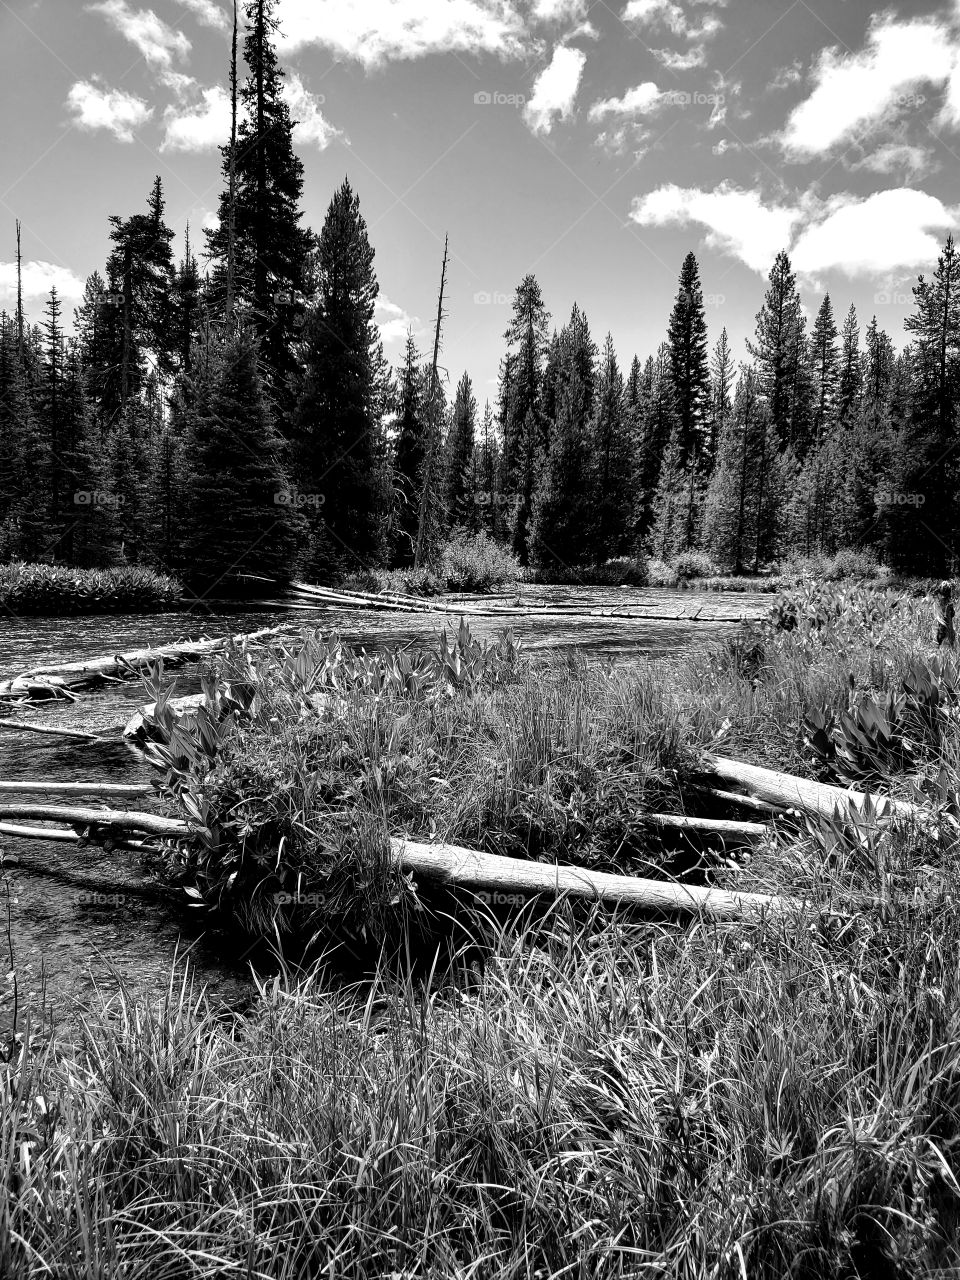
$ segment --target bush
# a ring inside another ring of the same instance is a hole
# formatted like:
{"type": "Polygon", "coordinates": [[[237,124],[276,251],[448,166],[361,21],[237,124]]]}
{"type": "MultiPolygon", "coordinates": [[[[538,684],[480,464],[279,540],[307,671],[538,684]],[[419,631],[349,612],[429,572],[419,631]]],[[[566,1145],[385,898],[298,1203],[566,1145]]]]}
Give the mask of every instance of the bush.
{"type": "Polygon", "coordinates": [[[678,582],[678,576],[674,568],[661,559],[657,558],[651,558],[647,565],[649,585],[659,587],[675,587],[678,582]]]}
{"type": "Polygon", "coordinates": [[[845,548],[840,550],[825,566],[825,578],[829,581],[837,581],[845,579],[874,579],[884,576],[886,571],[879,563],[875,553],[870,549],[845,548]]]}
{"type": "Polygon", "coordinates": [[[183,591],[181,584],[172,578],[149,569],[135,566],[106,569],[79,569],[56,565],[16,562],[0,566],[0,605],[14,613],[31,615],[108,613],[148,611],[172,607],[180,601],[183,591]]]}
{"type": "Polygon", "coordinates": [[[527,572],[527,580],[546,585],[594,586],[621,586],[642,587],[648,585],[649,576],[647,559],[643,555],[615,557],[601,565],[563,568],[554,563],[527,572]]]}
{"type": "Polygon", "coordinates": [[[474,534],[462,529],[455,529],[443,549],[441,560],[441,573],[448,591],[485,592],[508,583],[515,583],[521,578],[522,572],[519,562],[507,548],[497,543],[484,532],[474,534]]]}
{"type": "Polygon", "coordinates": [[[688,580],[692,578],[716,576],[719,572],[717,565],[705,551],[691,550],[675,556],[671,562],[676,577],[681,580],[688,580]]]}

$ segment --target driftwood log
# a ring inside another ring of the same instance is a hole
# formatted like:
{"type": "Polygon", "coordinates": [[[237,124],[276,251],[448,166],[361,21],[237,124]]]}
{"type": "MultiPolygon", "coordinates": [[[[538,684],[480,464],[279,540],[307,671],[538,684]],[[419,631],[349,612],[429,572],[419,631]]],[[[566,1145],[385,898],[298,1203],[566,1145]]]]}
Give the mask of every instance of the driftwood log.
{"type": "Polygon", "coordinates": [[[189,825],[182,821],[155,814],[102,808],[63,806],[44,804],[22,804],[0,801],[0,818],[29,819],[62,823],[74,826],[108,828],[120,831],[146,832],[152,835],[167,838],[186,838],[192,833],[189,825]]]}
{"type": "Polygon", "coordinates": [[[643,814],[642,820],[651,825],[666,829],[673,829],[690,834],[713,835],[723,840],[749,843],[761,840],[769,833],[769,829],[765,824],[759,823],[663,814],[643,814]]]}
{"type": "MultiPolygon", "coordinates": [[[[80,843],[82,839],[81,835],[72,830],[42,827],[32,827],[0,821],[0,836],[32,840],[42,840],[66,843],[80,843]]],[[[127,852],[143,852],[147,846],[146,842],[122,838],[111,840],[112,848],[127,852]]]]}
{"type": "Polygon", "coordinates": [[[685,783],[684,788],[685,794],[702,795],[705,799],[736,805],[755,813],[762,814],[770,818],[782,815],[785,811],[785,806],[776,805],[749,795],[692,783],[685,783]]]}
{"type": "Polygon", "coordinates": [[[804,909],[802,900],[762,894],[745,893],[589,871],[570,866],[551,865],[495,855],[451,845],[428,845],[395,838],[390,841],[397,864],[405,871],[447,886],[472,891],[483,901],[513,905],[516,901],[541,894],[556,896],[563,894],[613,905],[629,905],[653,910],[678,911],[725,919],[782,914],[804,909]]]}
{"type": "Polygon", "coordinates": [[[31,668],[0,684],[0,695],[12,691],[19,681],[21,686],[32,681],[40,683],[56,680],[68,690],[85,687],[108,679],[140,674],[153,663],[163,660],[167,665],[178,665],[195,660],[230,644],[258,640],[299,629],[293,624],[284,624],[279,626],[227,637],[153,646],[127,652],[48,666],[31,668]]]}
{"type": "Polygon", "coordinates": [[[0,782],[0,796],[7,794],[39,794],[73,796],[79,795],[92,796],[115,796],[124,797],[147,796],[156,794],[154,786],[150,783],[136,784],[129,784],[102,782],[55,782],[28,780],[9,780],[0,782]]]}
{"type": "Polygon", "coordinates": [[[718,756],[707,756],[704,766],[715,776],[724,781],[738,784],[760,800],[786,808],[795,809],[810,815],[831,818],[836,813],[849,816],[851,810],[862,816],[866,806],[871,806],[876,814],[878,809],[891,816],[929,828],[936,826],[935,815],[916,804],[811,781],[789,774],[718,756]]]}
{"type": "Polygon", "coordinates": [[[31,724],[26,722],[15,721],[5,718],[0,718],[0,730],[32,732],[38,734],[97,743],[103,740],[96,735],[83,730],[68,729],[52,726],[31,724]]]}

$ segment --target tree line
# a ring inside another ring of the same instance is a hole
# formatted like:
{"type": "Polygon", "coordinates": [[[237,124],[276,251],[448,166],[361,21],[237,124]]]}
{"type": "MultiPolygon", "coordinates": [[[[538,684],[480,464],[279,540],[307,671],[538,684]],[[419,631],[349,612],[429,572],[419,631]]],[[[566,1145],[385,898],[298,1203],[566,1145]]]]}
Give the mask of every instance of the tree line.
{"type": "Polygon", "coordinates": [[[960,384],[960,264],[949,238],[931,277],[918,279],[900,353],[873,317],[864,330],[852,306],[840,323],[827,294],[809,331],[789,257],[782,251],[773,264],[745,361],[735,362],[725,328],[710,347],[698,262],[692,252],[683,261],[664,340],[655,353],[621,370],[610,333],[599,345],[578,305],[555,327],[533,274],[517,285],[494,404],[480,408],[468,372],[449,390],[410,335],[397,368],[389,367],[374,318],[378,289],[372,250],[357,196],[346,179],[333,195],[319,234],[303,225],[303,175],[275,48],[277,0],[247,0],[243,83],[230,65],[237,124],[223,148],[220,217],[198,256],[187,234],[183,257],[175,262],[159,177],[139,214],[111,217],[108,261],[88,278],[71,338],[64,333],[61,300],[52,289],[41,324],[26,324],[19,291],[15,313],[0,315],[0,557],[78,564],[151,563],[207,589],[246,574],[331,580],[363,568],[434,559],[453,528],[487,533],[546,576],[586,572],[614,557],[706,551],[725,569],[754,572],[779,557],[856,547],[874,550],[900,571],[940,575],[954,567],[960,482],[954,451],[960,384]]]}

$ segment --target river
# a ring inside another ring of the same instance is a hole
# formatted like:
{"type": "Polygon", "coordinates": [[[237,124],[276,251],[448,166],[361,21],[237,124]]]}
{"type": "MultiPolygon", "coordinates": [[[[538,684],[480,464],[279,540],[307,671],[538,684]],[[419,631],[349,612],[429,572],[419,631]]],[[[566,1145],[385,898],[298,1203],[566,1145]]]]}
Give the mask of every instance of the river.
{"type": "MultiPolygon", "coordinates": [[[[0,906],[5,926],[0,942],[4,955],[0,1000],[0,1031],[11,1023],[15,972],[20,1002],[46,1000],[56,1020],[72,1021],[96,989],[114,993],[120,984],[139,996],[155,997],[166,988],[175,955],[190,952],[196,976],[216,1004],[241,1009],[252,995],[251,954],[231,949],[219,935],[190,920],[189,913],[149,896],[149,885],[131,863],[131,855],[0,836],[0,906]]],[[[238,633],[287,621],[338,633],[344,641],[370,649],[431,640],[444,625],[456,625],[458,603],[481,603],[477,597],[458,597],[438,606],[436,614],[418,615],[322,607],[294,609],[280,601],[207,603],[203,609],[148,615],[101,615],[79,618],[8,618],[0,620],[0,679],[32,666],[117,652],[182,639],[238,633]]],[[[470,618],[474,635],[493,640],[508,626],[530,653],[547,660],[552,652],[575,649],[614,662],[673,653],[729,633],[738,619],[762,614],[770,598],[752,593],[697,593],[689,591],[523,587],[521,599],[530,612],[518,618],[470,618]],[[640,619],[623,622],[602,618],[579,621],[536,615],[546,605],[575,602],[585,608],[643,608],[659,613],[696,612],[730,620],[718,623],[640,619]]],[[[7,730],[0,731],[0,779],[147,781],[149,771],[120,735],[127,718],[146,700],[139,682],[107,685],[72,704],[47,704],[33,716],[38,722],[102,732],[108,741],[92,744],[7,730]]],[[[194,667],[175,674],[178,694],[198,691],[194,667]]],[[[24,794],[10,800],[36,801],[38,797],[24,794]]],[[[499,601],[513,603],[515,592],[499,601]]]]}

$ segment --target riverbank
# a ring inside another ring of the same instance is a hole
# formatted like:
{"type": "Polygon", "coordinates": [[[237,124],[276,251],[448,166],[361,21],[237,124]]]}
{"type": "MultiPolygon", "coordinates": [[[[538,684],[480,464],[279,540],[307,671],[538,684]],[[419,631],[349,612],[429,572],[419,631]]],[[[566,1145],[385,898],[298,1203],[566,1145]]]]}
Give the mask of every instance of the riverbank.
{"type": "Polygon", "coordinates": [[[173,578],[149,569],[135,566],[104,569],[81,569],[49,564],[14,563],[0,565],[0,610],[19,616],[106,614],[138,612],[148,613],[165,611],[177,606],[183,598],[183,587],[173,578]]]}
{"type": "Polygon", "coordinates": [[[653,808],[695,811],[688,798],[705,749],[845,784],[859,781],[943,815],[939,831],[888,831],[883,824],[780,820],[747,854],[703,856],[698,874],[728,887],[791,894],[809,905],[776,921],[656,923],[560,905],[507,924],[486,909],[432,922],[438,963],[387,961],[363,992],[332,994],[321,972],[262,982],[250,1014],[227,1020],[178,980],[153,1010],[130,994],[95,1012],[79,1049],[42,1036],[10,1043],[2,1113],[6,1195],[0,1213],[0,1270],[29,1275],[27,1256],[114,1273],[149,1265],[157,1275],[290,1277],[330,1268],[343,1277],[588,1275],[753,1276],[914,1276],[957,1265],[960,1038],[960,874],[955,865],[960,683],[954,655],[936,650],[930,602],[864,589],[824,592],[793,611],[788,599],[754,630],[643,670],[605,669],[576,658],[531,673],[522,652],[460,648],[418,663],[305,649],[286,639],[249,664],[236,654],[217,669],[218,708],[237,712],[204,777],[187,767],[180,815],[201,798],[221,825],[223,842],[167,867],[204,897],[203,861],[220,898],[239,883],[256,927],[276,900],[309,912],[309,927],[393,949],[432,903],[384,864],[362,859],[389,830],[471,839],[516,855],[632,869],[654,849],[641,818],[653,808]],[[284,879],[257,889],[276,865],[284,879]]]}

